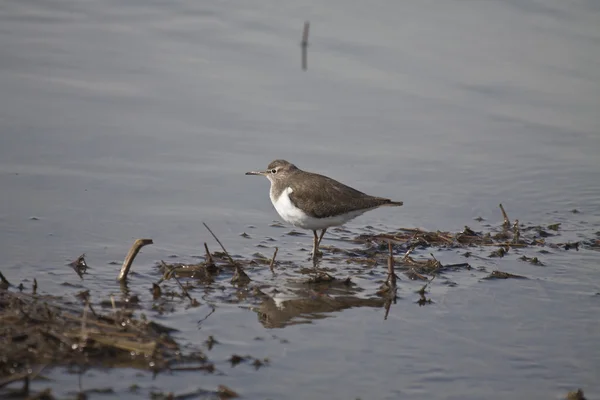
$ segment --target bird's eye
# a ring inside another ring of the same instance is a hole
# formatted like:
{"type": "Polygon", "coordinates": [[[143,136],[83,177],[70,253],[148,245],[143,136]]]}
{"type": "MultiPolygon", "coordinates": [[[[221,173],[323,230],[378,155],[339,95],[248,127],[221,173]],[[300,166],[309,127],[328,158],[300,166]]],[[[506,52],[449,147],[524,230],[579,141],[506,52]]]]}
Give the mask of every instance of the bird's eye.
{"type": "Polygon", "coordinates": [[[276,169],[272,169],[270,172],[273,174],[274,174],[278,171],[276,169]]]}

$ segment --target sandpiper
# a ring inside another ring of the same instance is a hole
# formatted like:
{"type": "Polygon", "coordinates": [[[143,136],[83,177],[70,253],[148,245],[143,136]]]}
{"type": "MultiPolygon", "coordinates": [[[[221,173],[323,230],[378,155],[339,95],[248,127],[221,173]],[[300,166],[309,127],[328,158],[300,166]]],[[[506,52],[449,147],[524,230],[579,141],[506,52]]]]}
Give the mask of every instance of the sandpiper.
{"type": "Polygon", "coordinates": [[[333,179],[322,175],[301,170],[287,161],[279,159],[270,163],[265,171],[250,171],[245,175],[262,175],[267,177],[271,183],[270,192],[270,199],[276,210],[282,219],[296,227],[313,231],[314,236],[312,256],[314,260],[320,253],[318,249],[325,232],[328,228],[342,225],[367,211],[383,206],[402,206],[403,202],[368,195],[333,179]],[[321,230],[320,236],[316,233],[321,230]]]}

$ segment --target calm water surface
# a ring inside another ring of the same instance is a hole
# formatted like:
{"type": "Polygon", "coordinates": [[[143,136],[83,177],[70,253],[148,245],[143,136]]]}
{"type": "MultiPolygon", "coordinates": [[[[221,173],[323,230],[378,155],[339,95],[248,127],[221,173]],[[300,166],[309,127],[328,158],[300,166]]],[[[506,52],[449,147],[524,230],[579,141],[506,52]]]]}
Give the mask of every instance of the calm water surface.
{"type": "MultiPolygon", "coordinates": [[[[531,224],[563,223],[562,241],[592,239],[600,229],[600,8],[595,1],[525,0],[382,2],[375,5],[309,1],[292,6],[273,1],[246,2],[5,0],[0,5],[0,269],[13,283],[37,277],[42,291],[70,295],[86,287],[99,298],[115,292],[116,267],[107,263],[122,260],[134,238],[151,237],[155,242],[136,259],[136,291],[147,300],[149,283],[157,279],[154,262],[175,254],[184,262],[203,252],[202,241],[213,243],[200,222],[209,224],[232,253],[243,255],[273,251],[256,245],[280,246],[279,259],[303,262],[311,238],[284,235],[290,230],[269,226],[277,217],[268,199],[268,181],[242,173],[263,167],[274,158],[286,158],[304,169],[322,172],[369,193],[405,201],[405,208],[372,211],[346,226],[356,234],[367,224],[382,230],[411,227],[457,231],[466,224],[483,229],[473,218],[481,216],[494,226],[501,221],[497,205],[502,202],[512,217],[531,224]],[[94,274],[81,283],[65,263],[85,252],[94,274]],[[300,35],[304,20],[311,20],[308,72],[300,70],[300,35]]],[[[134,380],[141,386],[140,399],[154,388],[179,392],[226,383],[248,398],[410,399],[559,398],[567,391],[581,386],[591,398],[600,397],[600,294],[600,253],[584,248],[577,253],[555,251],[542,257],[546,267],[535,267],[512,258],[494,261],[483,259],[473,264],[527,275],[531,280],[479,281],[480,275],[463,272],[447,277],[456,285],[433,284],[430,294],[436,304],[418,308],[413,284],[403,280],[400,299],[384,322],[382,309],[362,307],[329,314],[310,323],[270,329],[262,325],[254,312],[236,305],[217,304],[217,311],[198,328],[197,321],[208,313],[208,307],[174,312],[160,321],[179,328],[181,342],[199,345],[211,333],[222,342],[209,355],[226,375],[175,374],[156,378],[136,371],[89,372],[82,378],[86,387],[112,386],[123,394],[134,380]],[[270,368],[230,368],[225,361],[232,353],[271,358],[270,368]]],[[[52,386],[59,395],[78,390],[77,377],[56,369],[40,387],[52,386]]],[[[287,280],[256,270],[252,280],[286,288],[287,280]]],[[[374,293],[379,283],[354,276],[365,292],[374,293]]],[[[463,261],[457,252],[438,255],[444,263],[463,261]]],[[[331,244],[341,233],[333,233],[323,243],[331,244]]]]}

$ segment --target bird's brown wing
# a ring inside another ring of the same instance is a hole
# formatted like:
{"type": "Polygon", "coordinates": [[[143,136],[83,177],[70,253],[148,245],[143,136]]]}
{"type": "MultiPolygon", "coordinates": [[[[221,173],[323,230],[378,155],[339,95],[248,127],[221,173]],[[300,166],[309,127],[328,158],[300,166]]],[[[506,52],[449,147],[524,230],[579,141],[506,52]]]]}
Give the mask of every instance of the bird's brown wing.
{"type": "Polygon", "coordinates": [[[292,191],[289,196],[292,203],[297,207],[305,211],[308,215],[318,218],[324,218],[359,210],[366,210],[390,203],[392,201],[388,199],[370,196],[328,177],[303,171],[299,171],[303,176],[291,185],[292,191]]]}

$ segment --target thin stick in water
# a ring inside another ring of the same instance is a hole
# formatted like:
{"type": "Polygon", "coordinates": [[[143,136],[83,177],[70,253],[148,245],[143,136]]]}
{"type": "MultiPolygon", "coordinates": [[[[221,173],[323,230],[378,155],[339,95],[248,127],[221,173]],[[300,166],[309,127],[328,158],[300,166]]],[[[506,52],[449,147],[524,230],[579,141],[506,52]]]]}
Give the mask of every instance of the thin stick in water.
{"type": "Polygon", "coordinates": [[[214,261],[211,254],[209,250],[206,242],[204,242],[204,246],[206,254],[206,261],[208,265],[214,265],[214,261]]]}
{"type": "Polygon", "coordinates": [[[161,262],[163,266],[163,267],[169,271],[168,274],[171,279],[172,276],[176,282],[179,286],[185,295],[190,301],[191,306],[195,307],[199,305],[199,303],[196,299],[191,297],[187,290],[181,283],[177,277],[176,275],[175,268],[170,268],[162,259],[161,262]]]}
{"type": "Polygon", "coordinates": [[[230,262],[233,266],[237,266],[235,262],[224,247],[222,243],[208,226],[207,224],[203,222],[203,224],[220,246],[228,258],[230,262]]]}
{"type": "Polygon", "coordinates": [[[86,298],[85,303],[85,305],[83,311],[83,315],[81,319],[81,330],[80,343],[79,345],[82,350],[86,345],[87,341],[87,334],[86,325],[88,309],[88,301],[86,298]]]}
{"type": "Polygon", "coordinates": [[[504,222],[503,223],[503,227],[505,228],[509,228],[511,225],[510,221],[504,208],[502,204],[500,202],[499,206],[503,215],[504,222]]]}
{"type": "Polygon", "coordinates": [[[307,54],[308,42],[309,28],[310,24],[308,20],[304,24],[304,26],[301,45],[302,49],[302,68],[305,72],[307,69],[307,54]]]}
{"type": "Polygon", "coordinates": [[[128,274],[134,259],[137,255],[142,247],[153,243],[153,239],[137,239],[132,246],[129,251],[125,259],[119,275],[118,277],[118,281],[122,282],[126,281],[128,274]]]}
{"type": "Polygon", "coordinates": [[[274,271],[274,267],[275,261],[278,251],[278,246],[277,248],[276,246],[275,251],[269,266],[270,269],[273,274],[275,273],[274,271]]]}
{"type": "Polygon", "coordinates": [[[514,234],[512,242],[514,244],[518,244],[520,239],[520,234],[519,221],[517,218],[514,222],[513,227],[513,234],[514,234]]]}

